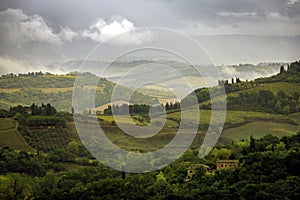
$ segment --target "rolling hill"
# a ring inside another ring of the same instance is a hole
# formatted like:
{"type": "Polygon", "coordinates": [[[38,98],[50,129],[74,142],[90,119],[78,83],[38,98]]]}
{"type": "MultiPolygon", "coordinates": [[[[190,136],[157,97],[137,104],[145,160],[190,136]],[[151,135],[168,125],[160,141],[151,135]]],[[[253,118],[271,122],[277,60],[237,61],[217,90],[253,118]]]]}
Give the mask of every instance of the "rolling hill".
{"type": "MultiPolygon", "coordinates": [[[[30,105],[34,102],[38,104],[51,102],[58,110],[70,111],[72,102],[72,95],[74,83],[77,75],[78,75],[79,80],[85,80],[85,85],[81,88],[88,91],[92,91],[95,87],[91,83],[97,80],[98,84],[96,88],[96,98],[95,100],[96,106],[100,106],[106,103],[110,102],[111,95],[115,85],[114,83],[104,78],[100,78],[90,73],[81,73],[83,74],[72,73],[65,75],[54,75],[48,73],[44,74],[40,72],[16,75],[14,74],[3,75],[0,79],[0,108],[9,108],[10,106],[21,105],[30,105]],[[87,81],[91,82],[90,86],[87,81]]],[[[157,98],[144,95],[138,92],[134,92],[132,99],[131,99],[133,103],[146,102],[144,103],[157,102],[157,98]]],[[[129,92],[133,89],[123,87],[123,92],[129,92]]]]}
{"type": "MultiPolygon", "coordinates": [[[[237,83],[225,85],[227,92],[227,99],[229,106],[234,98],[240,98],[247,93],[250,97],[259,94],[273,94],[269,100],[273,103],[272,100],[282,103],[285,106],[294,106],[296,110],[290,110],[286,113],[281,113],[280,110],[264,109],[264,107],[254,107],[264,100],[264,98],[253,99],[258,104],[251,104],[246,108],[237,106],[228,108],[224,129],[218,144],[221,145],[228,140],[236,140],[247,139],[252,135],[257,138],[263,137],[264,135],[271,134],[279,137],[293,135],[297,134],[300,130],[299,96],[296,95],[300,88],[300,84],[298,80],[299,72],[296,70],[300,67],[298,62],[289,69],[269,78],[259,79],[250,82],[242,81],[237,83]],[[289,101],[296,104],[289,104],[289,101]],[[280,92],[284,90],[284,95],[280,92]]],[[[68,121],[66,127],[62,128],[49,127],[39,128],[32,127],[28,128],[27,135],[22,135],[16,130],[17,124],[13,119],[0,119],[0,145],[9,147],[20,150],[31,151],[38,149],[45,151],[65,147],[67,143],[78,138],[75,127],[72,121],[68,121]]],[[[1,102],[7,102],[11,104],[16,104],[37,95],[40,101],[44,101],[43,95],[49,94],[54,95],[52,105],[60,104],[65,101],[64,94],[73,92],[70,89],[74,79],[74,75],[60,76],[47,74],[39,77],[5,77],[0,79],[1,85],[1,102]],[[21,87],[23,82],[24,87],[31,83],[32,87],[27,88],[27,91],[21,87]],[[47,80],[52,80],[53,84],[50,86],[46,84],[47,80]],[[20,97],[16,96],[18,94],[22,95],[20,97]],[[10,85],[11,81],[15,83],[10,85]],[[44,83],[40,82],[44,79],[44,83]],[[30,94],[26,96],[26,92],[30,94]],[[62,96],[59,100],[58,96],[62,96]]],[[[142,139],[135,139],[125,134],[113,123],[114,119],[111,115],[99,115],[98,117],[100,124],[107,132],[107,136],[116,144],[124,149],[136,151],[151,151],[166,145],[175,135],[180,122],[180,112],[175,110],[168,113],[166,124],[160,133],[146,141],[142,139]]],[[[198,97],[200,109],[200,124],[198,132],[193,145],[196,147],[200,145],[210,122],[211,111],[207,109],[211,100],[207,100],[207,89],[200,89],[195,91],[198,97]],[[202,108],[206,105],[206,109],[202,108]]],[[[104,97],[109,94],[109,89],[115,84],[102,78],[97,89],[104,97]]],[[[138,94],[138,98],[145,98],[149,96],[138,94]]],[[[121,122],[125,124],[129,122],[125,120],[121,122]]],[[[219,97],[214,98],[216,101],[219,97]]],[[[190,112],[186,110],[182,112],[190,112]]]]}

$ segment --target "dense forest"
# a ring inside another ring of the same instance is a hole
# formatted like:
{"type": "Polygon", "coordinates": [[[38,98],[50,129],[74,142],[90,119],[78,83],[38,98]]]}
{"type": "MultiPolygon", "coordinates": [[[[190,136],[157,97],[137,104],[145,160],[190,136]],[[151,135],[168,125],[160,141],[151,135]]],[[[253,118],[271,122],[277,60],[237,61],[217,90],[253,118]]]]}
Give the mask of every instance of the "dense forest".
{"type": "Polygon", "coordinates": [[[28,153],[23,151],[15,151],[8,148],[0,148],[0,199],[128,199],[296,199],[300,199],[300,180],[299,176],[300,158],[300,133],[294,136],[279,139],[270,135],[257,139],[244,140],[224,147],[217,147],[205,158],[199,160],[197,149],[188,151],[178,160],[171,165],[158,171],[141,174],[125,174],[106,167],[92,158],[79,142],[69,142],[66,148],[51,151],[47,154],[28,153]],[[212,173],[207,173],[200,167],[190,181],[183,181],[187,173],[187,169],[190,164],[199,163],[205,164],[215,168],[215,161],[219,159],[239,159],[239,165],[236,169],[218,170],[212,173]]]}

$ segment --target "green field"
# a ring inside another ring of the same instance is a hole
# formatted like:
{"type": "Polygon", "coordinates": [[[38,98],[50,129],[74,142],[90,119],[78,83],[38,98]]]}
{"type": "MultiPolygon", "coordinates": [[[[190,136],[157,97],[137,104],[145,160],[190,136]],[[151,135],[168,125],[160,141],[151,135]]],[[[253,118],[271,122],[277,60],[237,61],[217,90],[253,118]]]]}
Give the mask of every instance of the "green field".
{"type": "MultiPolygon", "coordinates": [[[[267,134],[271,134],[280,137],[287,135],[295,134],[300,131],[300,113],[296,113],[291,115],[286,115],[274,114],[258,112],[236,111],[226,111],[226,118],[225,122],[224,129],[222,136],[232,139],[238,140],[241,139],[248,139],[251,134],[257,137],[260,137],[267,134]]],[[[200,110],[200,127],[202,126],[207,128],[210,122],[211,114],[211,110],[200,110]]],[[[168,119],[179,122],[180,118],[180,113],[178,112],[168,114],[168,119]]],[[[191,112],[189,111],[183,111],[186,112],[191,112]]],[[[193,120],[192,118],[189,120],[193,120]]]]}
{"type": "MultiPolygon", "coordinates": [[[[286,115],[275,114],[259,112],[237,111],[226,111],[226,127],[231,126],[240,125],[248,122],[257,121],[265,121],[282,122],[294,124],[297,123],[296,118],[297,115],[286,116],[286,115]]],[[[208,124],[210,123],[211,115],[211,110],[200,110],[200,124],[208,124]]],[[[168,119],[174,120],[175,121],[179,121],[181,116],[180,112],[176,112],[168,114],[168,119]]],[[[189,115],[188,113],[192,111],[183,111],[187,113],[187,116],[191,118],[188,120],[194,120],[192,115],[189,115]]],[[[218,113],[218,110],[214,112],[218,113]]]]}
{"type": "Polygon", "coordinates": [[[10,118],[0,118],[0,131],[4,131],[8,130],[13,129],[15,128],[16,124],[15,120],[14,120],[10,118]]]}
{"type": "MultiPolygon", "coordinates": [[[[221,137],[222,137],[234,140],[247,139],[252,135],[258,138],[267,134],[271,134],[280,137],[295,134],[300,130],[300,113],[296,113],[291,115],[282,115],[258,112],[236,111],[227,111],[225,126],[221,137]]],[[[15,121],[12,119],[0,119],[0,126],[2,131],[0,131],[0,146],[9,146],[14,149],[31,151],[35,150],[31,147],[37,148],[44,151],[48,151],[53,149],[65,147],[69,141],[78,139],[77,133],[74,124],[69,122],[66,128],[34,128],[28,129],[28,134],[24,136],[26,140],[15,130],[15,121]]],[[[147,139],[135,138],[123,133],[116,125],[111,125],[111,121],[115,120],[113,116],[97,116],[101,119],[100,123],[107,136],[113,143],[126,150],[134,150],[152,151],[161,148],[170,142],[176,134],[180,121],[181,114],[178,111],[173,113],[170,113],[163,129],[156,135],[147,139]]],[[[211,110],[200,110],[200,129],[194,143],[194,146],[200,145],[210,122],[211,114],[211,110]]],[[[130,122],[124,116],[120,116],[120,122],[126,125],[130,122]]],[[[191,120],[196,120],[189,114],[188,110],[184,111],[191,120]]],[[[143,126],[138,121],[134,120],[135,123],[143,126]]],[[[90,129],[87,126],[87,131],[90,129]]]]}
{"type": "Polygon", "coordinates": [[[274,92],[272,93],[276,93],[281,90],[288,94],[293,94],[295,92],[299,92],[300,90],[300,83],[292,83],[278,82],[276,83],[269,83],[261,84],[254,88],[249,90],[249,92],[257,90],[268,90],[274,92]]]}
{"type": "Polygon", "coordinates": [[[293,135],[300,131],[300,126],[299,126],[283,123],[263,122],[252,122],[247,124],[233,128],[228,129],[223,132],[221,136],[224,137],[234,140],[248,139],[251,135],[256,138],[260,138],[268,134],[271,134],[280,138],[284,136],[288,136],[293,135]]]}
{"type": "Polygon", "coordinates": [[[9,119],[5,118],[4,119],[0,119],[0,129],[1,127],[0,136],[0,147],[8,146],[9,147],[13,149],[26,151],[30,152],[34,152],[36,150],[30,146],[28,144],[24,139],[21,134],[17,131],[15,127],[16,123],[13,119],[9,119]]]}
{"type": "MultiPolygon", "coordinates": [[[[118,115],[118,122],[124,124],[131,124],[132,122],[132,120],[135,124],[140,125],[149,125],[145,123],[142,123],[136,120],[131,118],[132,119],[128,119],[127,117],[120,115],[118,115]]],[[[114,116],[109,115],[111,116],[100,115],[102,116],[97,116],[97,118],[103,120],[104,123],[110,123],[115,120],[114,116]]],[[[167,118],[165,125],[165,127],[169,127],[169,128],[173,127],[173,128],[178,126],[178,123],[172,120],[168,120],[167,118]]]]}

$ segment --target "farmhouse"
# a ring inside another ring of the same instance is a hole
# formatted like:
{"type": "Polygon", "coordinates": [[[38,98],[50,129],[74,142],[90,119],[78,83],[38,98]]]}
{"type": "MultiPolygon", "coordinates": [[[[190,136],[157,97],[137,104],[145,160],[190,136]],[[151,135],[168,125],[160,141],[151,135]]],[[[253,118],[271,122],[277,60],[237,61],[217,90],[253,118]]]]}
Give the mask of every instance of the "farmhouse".
{"type": "Polygon", "coordinates": [[[228,169],[237,168],[238,166],[238,160],[222,160],[218,159],[216,162],[216,168],[217,170],[224,169],[228,169]]]}
{"type": "MultiPolygon", "coordinates": [[[[210,166],[202,164],[191,164],[187,169],[187,175],[184,180],[187,181],[191,180],[192,178],[196,173],[199,168],[203,168],[206,174],[209,173],[214,173],[215,171],[215,170],[210,168],[210,166]]],[[[233,169],[238,167],[238,160],[222,160],[218,159],[216,162],[216,170],[229,169],[233,169]]]]}
{"type": "Polygon", "coordinates": [[[212,171],[208,165],[200,164],[191,164],[187,169],[187,176],[185,177],[185,181],[187,181],[191,180],[192,176],[195,174],[198,169],[202,167],[205,171],[205,173],[211,173],[212,171]]]}

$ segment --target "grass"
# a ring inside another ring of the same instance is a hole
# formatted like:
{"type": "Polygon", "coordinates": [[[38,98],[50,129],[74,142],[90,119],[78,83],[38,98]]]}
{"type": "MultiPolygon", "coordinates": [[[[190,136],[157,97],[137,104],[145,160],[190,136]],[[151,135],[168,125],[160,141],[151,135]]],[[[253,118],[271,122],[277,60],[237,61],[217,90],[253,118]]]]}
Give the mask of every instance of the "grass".
{"type": "Polygon", "coordinates": [[[13,149],[17,150],[21,150],[29,152],[35,152],[35,149],[28,145],[28,144],[24,139],[21,134],[16,131],[15,129],[10,129],[12,130],[5,131],[1,131],[0,134],[0,147],[3,147],[8,146],[13,149]]]}
{"type": "Polygon", "coordinates": [[[73,78],[74,79],[78,76],[70,75],[43,75],[45,76],[41,76],[39,77],[46,78],[62,78],[60,77],[68,78],[73,78]]]}
{"type": "Polygon", "coordinates": [[[0,147],[8,146],[13,149],[17,150],[21,150],[31,152],[35,152],[37,148],[41,150],[46,151],[64,147],[68,144],[70,140],[79,140],[74,123],[69,123],[71,122],[66,123],[66,128],[36,128],[28,129],[28,134],[23,136],[15,128],[15,123],[16,123],[13,119],[7,118],[3,118],[5,119],[0,119],[0,127],[5,130],[0,131],[0,147]]]}
{"type": "MultiPolygon", "coordinates": [[[[134,119],[133,118],[131,122],[131,120],[122,115],[118,115],[118,119],[120,123],[125,124],[132,124],[132,121],[135,123],[135,124],[144,126],[148,124],[144,123],[142,123],[134,119]]],[[[103,120],[104,123],[112,123],[110,122],[115,121],[115,118],[111,115],[107,116],[101,115],[102,116],[97,116],[97,118],[103,120]]],[[[170,128],[174,128],[178,127],[178,123],[176,121],[172,120],[166,119],[165,126],[170,128]]],[[[155,122],[155,119],[154,120],[155,122]]]]}
{"type": "Polygon", "coordinates": [[[10,93],[17,92],[21,90],[21,88],[0,88],[0,92],[6,93],[10,93]]]}
{"type": "Polygon", "coordinates": [[[13,129],[15,128],[16,124],[15,120],[10,118],[0,118],[0,131],[4,131],[8,130],[13,129]]]}
{"type": "Polygon", "coordinates": [[[247,124],[233,128],[228,129],[223,132],[221,136],[224,137],[234,140],[249,139],[251,135],[256,138],[260,138],[268,134],[271,134],[280,138],[283,136],[288,136],[296,134],[300,130],[300,126],[298,126],[290,124],[283,123],[265,122],[252,122],[247,124]]]}
{"type": "Polygon", "coordinates": [[[141,88],[138,88],[136,91],[145,95],[147,95],[153,97],[170,98],[174,98],[175,96],[173,92],[165,88],[158,85],[148,85],[141,88]]]}
{"type": "MultiPolygon", "coordinates": [[[[118,126],[106,124],[106,125],[102,124],[101,127],[104,132],[110,141],[119,147],[119,148],[124,149],[130,151],[137,151],[141,150],[146,151],[153,151],[163,147],[164,146],[170,142],[175,135],[177,129],[173,128],[164,127],[161,131],[154,136],[153,137],[145,138],[146,139],[134,137],[124,133],[118,126]]],[[[97,141],[97,136],[98,135],[94,136],[93,135],[99,128],[96,124],[94,125],[88,124],[84,125],[83,123],[84,129],[88,134],[81,136],[82,138],[86,137],[92,140],[93,141],[97,141]]],[[[129,129],[132,127],[128,126],[127,128],[129,129]]]]}
{"type": "Polygon", "coordinates": [[[278,83],[273,83],[261,84],[254,88],[249,90],[249,92],[257,90],[268,90],[274,92],[272,93],[276,93],[281,90],[288,94],[293,94],[295,92],[299,92],[300,90],[300,83],[292,83],[276,82],[278,83]]]}
{"type": "MultiPolygon", "coordinates": [[[[245,90],[241,90],[236,92],[228,93],[226,94],[226,98],[231,97],[237,97],[238,95],[238,94],[247,92],[248,93],[255,93],[261,90],[268,90],[274,93],[275,95],[281,90],[290,95],[296,92],[299,92],[300,90],[300,83],[291,83],[279,82],[275,82],[277,83],[272,83],[260,84],[257,86],[251,86],[251,88],[245,90]]],[[[211,103],[211,99],[207,101],[202,102],[198,105],[203,106],[201,105],[206,105],[209,103],[211,103]]],[[[216,97],[213,99],[217,102],[221,100],[223,100],[223,98],[219,96],[220,97],[216,97]]]]}
{"type": "MultiPolygon", "coordinates": [[[[36,90],[40,90],[44,93],[53,93],[64,92],[73,91],[73,87],[61,87],[51,88],[53,87],[45,88],[41,88],[35,87],[33,88],[26,88],[29,89],[36,90]]],[[[22,88],[0,88],[0,92],[7,93],[9,93],[18,92],[22,90],[22,88]]],[[[85,86],[84,89],[94,89],[94,86],[85,86]]],[[[105,87],[98,86],[97,89],[98,90],[102,92],[104,88],[105,87]]]]}
{"type": "MultiPolygon", "coordinates": [[[[240,124],[245,123],[251,121],[276,121],[290,123],[297,123],[295,119],[297,115],[294,115],[294,117],[285,115],[266,113],[261,112],[241,111],[226,111],[226,123],[231,124],[240,124]]],[[[211,115],[211,110],[200,110],[200,123],[204,124],[208,124],[210,123],[211,115]]],[[[181,120],[180,119],[180,112],[176,112],[168,114],[168,118],[177,121],[181,120]]],[[[182,111],[187,113],[188,118],[190,118],[190,120],[194,120],[192,114],[190,115],[188,113],[192,111],[187,110],[186,111],[182,111]]],[[[220,111],[214,111],[217,113],[220,111]]],[[[300,115],[299,113],[299,117],[300,119],[300,115]]]]}
{"type": "MultiPolygon", "coordinates": [[[[131,118],[132,119],[129,119],[124,115],[120,115],[116,116],[118,117],[118,122],[126,124],[128,124],[132,122],[132,120],[136,123],[138,123],[137,121],[131,118]]],[[[111,123],[112,121],[116,121],[115,120],[114,116],[110,115],[106,115],[108,116],[97,116],[98,119],[101,119],[108,123],[111,123]]]]}
{"type": "MultiPolygon", "coordinates": [[[[255,137],[259,138],[265,135],[270,134],[279,137],[286,135],[291,135],[295,134],[300,131],[300,112],[290,115],[283,115],[266,113],[258,112],[236,111],[227,111],[224,129],[222,136],[223,137],[235,140],[248,139],[252,135],[255,137]]],[[[200,110],[200,126],[203,125],[207,127],[210,122],[211,114],[211,110],[200,110]]],[[[177,121],[180,119],[180,113],[176,112],[168,115],[168,118],[177,121]]],[[[189,111],[183,111],[186,112],[191,112],[189,111]]]]}
{"type": "Polygon", "coordinates": [[[300,124],[300,112],[299,112],[289,115],[290,118],[294,120],[297,124],[300,124]]]}

